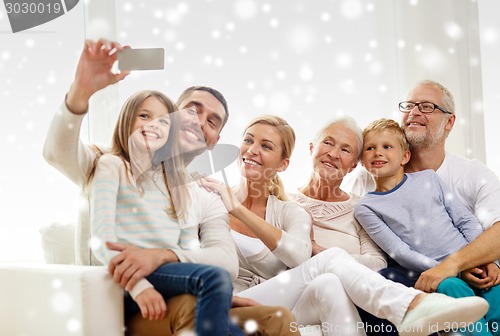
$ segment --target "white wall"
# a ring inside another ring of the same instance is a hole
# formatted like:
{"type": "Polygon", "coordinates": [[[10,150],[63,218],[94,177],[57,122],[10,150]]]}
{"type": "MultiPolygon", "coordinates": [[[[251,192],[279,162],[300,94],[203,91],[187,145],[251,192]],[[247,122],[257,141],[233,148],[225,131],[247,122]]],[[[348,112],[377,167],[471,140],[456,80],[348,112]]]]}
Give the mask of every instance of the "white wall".
{"type": "MultiPolygon", "coordinates": [[[[137,47],[165,47],[167,57],[165,70],[137,72],[111,91],[104,120],[94,111],[90,127],[96,142],[108,142],[117,109],[112,104],[121,105],[126,97],[139,89],[152,88],[162,90],[175,99],[188,85],[203,84],[220,89],[228,98],[231,116],[220,141],[237,144],[244,125],[252,116],[263,113],[274,113],[285,117],[297,131],[298,143],[290,167],[283,177],[290,189],[305,182],[309,173],[308,141],[321,124],[336,116],[347,114],[354,116],[362,127],[374,119],[384,117],[401,118],[396,105],[413,82],[425,78],[435,79],[450,87],[457,97],[459,122],[450,139],[450,149],[463,155],[483,159],[500,174],[500,157],[495,145],[498,121],[499,84],[500,28],[495,15],[500,9],[500,3],[495,0],[388,0],[384,1],[350,0],[309,1],[301,0],[209,0],[193,2],[152,0],[141,2],[118,0],[89,0],[109,7],[116,3],[116,28],[112,16],[88,12],[84,22],[83,0],[69,13],[47,24],[22,33],[11,34],[4,8],[0,6],[0,143],[4,157],[0,162],[0,260],[40,259],[38,228],[54,220],[73,220],[78,204],[78,189],[42,160],[41,151],[49,122],[70,84],[86,31],[88,36],[117,36],[118,41],[137,47]],[[486,153],[484,144],[482,105],[485,110],[486,153]]],[[[230,166],[226,171],[234,181],[237,175],[230,166]]]]}
{"type": "Polygon", "coordinates": [[[500,24],[498,19],[499,7],[499,2],[495,0],[479,0],[479,21],[481,41],[481,54],[483,89],[483,106],[484,110],[486,163],[500,177],[500,155],[497,142],[500,138],[498,134],[498,130],[500,123],[500,41],[500,24]]]}
{"type": "Polygon", "coordinates": [[[23,32],[12,34],[6,12],[2,3],[0,7],[0,152],[2,156],[0,160],[0,262],[8,260],[27,260],[40,259],[41,255],[39,244],[40,238],[38,230],[41,226],[56,220],[65,221],[74,219],[75,212],[78,207],[78,188],[54,169],[45,163],[41,153],[49,123],[57,107],[63,101],[64,95],[71,82],[77,60],[83,45],[83,6],[79,5],[63,16],[42,26],[23,32]]]}

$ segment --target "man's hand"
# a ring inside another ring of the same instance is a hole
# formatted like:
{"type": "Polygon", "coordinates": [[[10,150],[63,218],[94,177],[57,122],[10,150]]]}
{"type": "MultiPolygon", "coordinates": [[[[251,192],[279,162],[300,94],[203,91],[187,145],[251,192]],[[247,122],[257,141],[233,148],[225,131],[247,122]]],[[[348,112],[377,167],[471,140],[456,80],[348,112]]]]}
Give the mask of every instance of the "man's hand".
{"type": "Polygon", "coordinates": [[[414,288],[421,290],[425,292],[435,292],[439,284],[445,279],[449,277],[456,276],[459,272],[458,268],[451,262],[447,262],[446,260],[434,267],[422,273],[415,284],[414,288]]]}
{"type": "Polygon", "coordinates": [[[125,78],[130,72],[125,70],[118,74],[113,74],[111,71],[113,65],[117,58],[117,53],[124,48],[119,43],[102,39],[96,42],[90,40],[86,40],[77,67],[74,80],[66,97],[66,104],[69,110],[76,114],[81,114],[86,112],[88,108],[88,101],[93,94],[98,91],[125,78]]]}
{"type": "Polygon", "coordinates": [[[470,287],[478,289],[487,289],[499,283],[500,281],[500,270],[495,263],[488,263],[488,264],[476,267],[462,272],[461,277],[470,287]]]}
{"type": "Polygon", "coordinates": [[[156,289],[152,288],[148,288],[142,292],[137,296],[135,300],[139,307],[141,311],[142,317],[149,320],[163,320],[166,316],[167,310],[167,306],[164,299],[160,293],[156,289]]]}
{"type": "Polygon", "coordinates": [[[252,299],[240,297],[238,296],[233,296],[232,299],[232,308],[240,307],[244,307],[261,306],[262,304],[252,299]]]}
{"type": "Polygon", "coordinates": [[[133,246],[121,243],[113,242],[106,242],[108,249],[121,252],[117,256],[113,257],[110,262],[108,267],[109,271],[113,276],[115,282],[119,284],[128,291],[132,289],[141,278],[149,276],[152,273],[163,264],[170,262],[175,262],[179,260],[173,251],[169,250],[155,249],[143,249],[133,246]]]}
{"type": "Polygon", "coordinates": [[[494,286],[500,283],[500,269],[498,265],[496,263],[492,262],[483,266],[483,269],[489,277],[491,277],[493,281],[490,287],[493,286],[494,286]]]}

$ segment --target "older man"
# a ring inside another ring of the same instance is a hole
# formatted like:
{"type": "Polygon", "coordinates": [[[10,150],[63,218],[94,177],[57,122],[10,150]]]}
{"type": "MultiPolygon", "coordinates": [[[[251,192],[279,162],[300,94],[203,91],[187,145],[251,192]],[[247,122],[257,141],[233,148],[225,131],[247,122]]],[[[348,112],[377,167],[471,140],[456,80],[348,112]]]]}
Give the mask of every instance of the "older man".
{"type": "MultiPolygon", "coordinates": [[[[500,259],[500,225],[496,225],[500,220],[500,182],[497,176],[483,164],[476,160],[471,160],[459,157],[445,150],[445,144],[447,136],[451,131],[456,120],[454,99],[450,91],[442,85],[434,81],[426,80],[419,83],[409,91],[405,101],[399,104],[400,111],[404,113],[401,123],[411,147],[411,159],[405,167],[405,171],[410,173],[427,169],[434,169],[453,192],[480,221],[485,231],[475,240],[458,252],[451,255],[435,267],[422,273],[416,284],[416,288],[429,292],[435,291],[440,282],[448,277],[454,276],[460,272],[470,270],[466,276],[467,280],[473,282],[479,288],[487,288],[500,281],[500,279],[480,276],[484,272],[477,266],[500,259]]],[[[357,194],[363,194],[374,189],[374,183],[370,175],[363,168],[358,168],[354,174],[347,179],[343,187],[357,194]]]]}
{"type": "Polygon", "coordinates": [[[435,108],[432,112],[423,112],[415,104],[410,111],[404,111],[402,124],[411,147],[411,159],[406,168],[406,172],[413,172],[425,169],[434,169],[457,196],[475,215],[480,221],[485,231],[475,240],[461,250],[445,259],[442,263],[431,269],[422,273],[415,286],[425,291],[435,291],[441,281],[462,271],[472,269],[466,276],[466,280],[475,284],[477,288],[488,288],[500,282],[500,279],[492,279],[488,276],[482,277],[483,270],[474,267],[500,259],[500,225],[496,225],[500,220],[500,183],[498,177],[489,169],[477,160],[464,159],[445,151],[445,143],[447,135],[452,129],[456,119],[454,101],[450,91],[440,84],[432,81],[423,81],[410,91],[407,100],[413,103],[422,102],[428,102],[433,104],[435,108]]]}

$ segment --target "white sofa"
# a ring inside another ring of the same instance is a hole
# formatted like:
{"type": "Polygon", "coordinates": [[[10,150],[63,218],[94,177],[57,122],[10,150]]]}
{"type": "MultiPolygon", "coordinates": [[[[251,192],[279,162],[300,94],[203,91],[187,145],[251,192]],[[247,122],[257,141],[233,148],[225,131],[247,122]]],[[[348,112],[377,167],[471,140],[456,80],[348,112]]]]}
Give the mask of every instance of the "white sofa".
{"type": "Polygon", "coordinates": [[[2,289],[0,293],[0,335],[19,336],[23,335],[52,336],[58,335],[89,336],[101,335],[114,336],[123,336],[124,332],[123,309],[123,296],[121,288],[113,282],[112,278],[104,267],[96,266],[86,266],[43,264],[5,264],[0,266],[0,285],[2,289]]]}
{"type": "MultiPolygon", "coordinates": [[[[52,336],[56,335],[93,336],[97,335],[124,336],[123,305],[123,293],[121,288],[114,282],[104,266],[87,266],[75,265],[76,254],[81,253],[81,244],[75,244],[75,225],[71,223],[60,223],[56,222],[40,229],[44,258],[47,264],[14,264],[0,265],[0,285],[3,289],[0,293],[0,335],[23,335],[52,336]]],[[[302,336],[319,336],[323,335],[318,325],[300,329],[302,336]]]]}

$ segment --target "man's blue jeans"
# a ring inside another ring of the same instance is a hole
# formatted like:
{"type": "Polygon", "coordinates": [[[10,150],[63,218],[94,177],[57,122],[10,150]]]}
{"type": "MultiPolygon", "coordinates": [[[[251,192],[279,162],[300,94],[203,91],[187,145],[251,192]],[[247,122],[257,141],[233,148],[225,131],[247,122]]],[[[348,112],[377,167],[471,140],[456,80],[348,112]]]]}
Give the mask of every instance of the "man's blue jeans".
{"type": "MultiPolygon", "coordinates": [[[[188,263],[170,263],[161,266],[154,272],[146,278],[163,297],[167,300],[172,297],[182,294],[191,294],[197,297],[195,316],[195,331],[196,335],[244,335],[241,329],[230,322],[229,315],[229,310],[231,306],[232,296],[232,283],[230,275],[228,272],[218,267],[207,265],[188,263]]],[[[134,315],[140,311],[138,306],[128,293],[125,294],[125,318],[127,322],[134,315]]]]}

